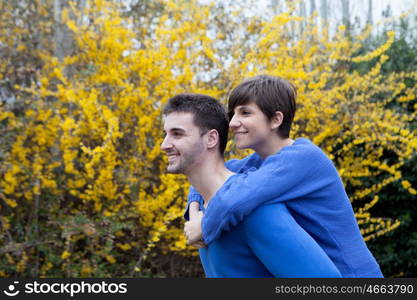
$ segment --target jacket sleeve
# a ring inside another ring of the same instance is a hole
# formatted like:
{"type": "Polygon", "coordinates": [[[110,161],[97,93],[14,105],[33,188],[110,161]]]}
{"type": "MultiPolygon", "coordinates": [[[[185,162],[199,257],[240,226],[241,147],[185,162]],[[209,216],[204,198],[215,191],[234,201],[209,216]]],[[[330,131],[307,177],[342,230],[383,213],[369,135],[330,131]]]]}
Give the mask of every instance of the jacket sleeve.
{"type": "Polygon", "coordinates": [[[210,244],[214,240],[218,238],[223,230],[229,230],[243,220],[244,217],[249,214],[261,204],[270,203],[281,203],[307,195],[328,185],[334,178],[329,175],[329,165],[331,162],[320,149],[312,147],[294,147],[290,147],[290,149],[268,157],[259,169],[255,171],[242,174],[236,174],[221,187],[210,201],[202,219],[202,225],[203,239],[206,244],[210,244]]]}
{"type": "Polygon", "coordinates": [[[285,204],[271,204],[269,205],[263,205],[258,208],[245,219],[244,224],[246,238],[249,246],[258,258],[274,277],[320,277],[325,278],[342,276],[334,264],[324,251],[307,232],[302,229],[294,219],[288,210],[285,204]]]}

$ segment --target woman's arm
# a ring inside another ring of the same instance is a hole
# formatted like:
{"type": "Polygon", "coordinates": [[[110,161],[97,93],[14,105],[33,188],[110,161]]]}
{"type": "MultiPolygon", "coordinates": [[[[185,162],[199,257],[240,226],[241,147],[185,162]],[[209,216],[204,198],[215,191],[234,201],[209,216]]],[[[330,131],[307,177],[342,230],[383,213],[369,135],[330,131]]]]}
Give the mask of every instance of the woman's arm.
{"type": "Polygon", "coordinates": [[[187,200],[187,204],[184,215],[185,220],[189,221],[191,217],[196,215],[200,209],[200,204],[201,206],[204,202],[204,201],[202,197],[193,186],[190,186],[188,195],[187,200]]]}
{"type": "MultiPolygon", "coordinates": [[[[190,186],[188,195],[187,200],[187,204],[186,209],[184,214],[184,218],[189,221],[191,217],[190,213],[192,208],[192,213],[197,214],[197,213],[203,205],[204,201],[202,197],[194,187],[190,186]],[[194,202],[199,204],[193,204],[191,208],[191,204],[194,202]],[[197,212],[196,210],[197,207],[197,212]]],[[[241,160],[236,159],[232,159],[226,162],[225,163],[226,168],[233,172],[237,172],[248,163],[259,160],[252,155],[249,156],[241,160]]]]}
{"type": "Polygon", "coordinates": [[[223,230],[229,230],[243,220],[245,216],[261,205],[268,203],[282,203],[295,199],[308,196],[324,188],[339,178],[332,163],[321,150],[312,144],[303,145],[291,146],[277,154],[268,157],[259,169],[255,171],[236,175],[222,186],[211,200],[204,214],[202,224],[203,240],[207,244],[218,238],[223,230]]]}

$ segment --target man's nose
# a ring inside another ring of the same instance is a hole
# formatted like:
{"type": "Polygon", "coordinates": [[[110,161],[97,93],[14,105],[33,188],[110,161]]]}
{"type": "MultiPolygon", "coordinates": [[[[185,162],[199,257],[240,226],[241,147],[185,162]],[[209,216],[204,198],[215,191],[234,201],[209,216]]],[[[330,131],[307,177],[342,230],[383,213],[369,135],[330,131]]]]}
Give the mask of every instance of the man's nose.
{"type": "Polygon", "coordinates": [[[161,144],[161,150],[165,151],[171,148],[172,146],[171,142],[169,140],[168,135],[166,136],[165,137],[162,143],[161,144]]]}

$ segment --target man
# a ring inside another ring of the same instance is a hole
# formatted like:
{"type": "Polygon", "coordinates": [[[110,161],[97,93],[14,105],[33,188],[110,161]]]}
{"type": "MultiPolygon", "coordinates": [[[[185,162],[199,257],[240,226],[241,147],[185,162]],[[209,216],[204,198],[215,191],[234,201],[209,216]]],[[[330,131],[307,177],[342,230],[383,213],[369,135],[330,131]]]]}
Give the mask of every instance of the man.
{"type": "MultiPolygon", "coordinates": [[[[251,148],[256,152],[241,160],[232,160],[225,163],[229,170],[241,173],[231,184],[226,183],[217,191],[203,217],[198,215],[185,225],[185,230],[189,243],[193,243],[202,237],[204,242],[209,245],[243,220],[255,209],[267,203],[285,203],[292,215],[300,226],[308,232],[329,256],[344,277],[383,277],[378,264],[368,249],[362,237],[349,200],[340,177],[332,162],[323,151],[306,138],[290,139],[289,134],[295,111],[295,88],[283,78],[262,75],[250,78],[242,83],[233,90],[229,98],[228,109],[231,130],[235,136],[236,146],[241,149],[251,148]]],[[[192,187],[189,194],[189,203],[193,205],[203,201],[198,193],[192,187]]],[[[196,215],[191,209],[190,216],[196,215]]]]}
{"type": "MultiPolygon", "coordinates": [[[[271,205],[262,205],[249,214],[242,223],[223,235],[207,247],[199,250],[204,270],[207,277],[340,277],[340,273],[325,253],[309,235],[299,226],[283,204],[273,204],[271,205]]],[[[215,99],[208,96],[195,94],[180,94],[170,99],[164,110],[164,129],[166,136],[160,148],[166,152],[168,159],[167,171],[171,173],[182,173],[186,175],[190,182],[203,198],[203,209],[209,204],[211,199],[222,186],[233,183],[240,175],[236,175],[227,169],[224,164],[223,153],[227,143],[228,123],[226,113],[222,107],[215,99]]]]}

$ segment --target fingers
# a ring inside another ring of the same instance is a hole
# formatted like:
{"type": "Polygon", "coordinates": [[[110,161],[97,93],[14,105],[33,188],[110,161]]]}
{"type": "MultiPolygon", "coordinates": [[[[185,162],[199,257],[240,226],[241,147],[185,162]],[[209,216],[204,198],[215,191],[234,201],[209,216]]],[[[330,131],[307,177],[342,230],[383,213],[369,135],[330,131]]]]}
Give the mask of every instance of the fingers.
{"type": "Polygon", "coordinates": [[[195,247],[200,249],[201,248],[205,248],[207,246],[204,242],[200,241],[202,242],[198,242],[192,245],[195,246],[195,247]]]}
{"type": "Polygon", "coordinates": [[[184,233],[187,243],[187,245],[190,245],[196,242],[196,241],[192,236],[192,225],[190,221],[186,222],[185,221],[184,228],[184,233]]]}
{"type": "Polygon", "coordinates": [[[188,245],[191,245],[200,241],[201,239],[201,237],[199,236],[193,236],[192,234],[185,232],[185,237],[188,245]]]}
{"type": "Polygon", "coordinates": [[[202,234],[201,221],[203,216],[203,212],[202,211],[198,211],[194,217],[194,219],[186,222],[184,224],[184,233],[187,243],[187,245],[189,245],[193,246],[197,248],[201,248],[206,247],[206,245],[202,240],[202,234]]]}
{"type": "Polygon", "coordinates": [[[190,220],[192,220],[197,217],[198,217],[199,207],[199,203],[195,202],[191,202],[189,209],[189,216],[190,220]]]}
{"type": "Polygon", "coordinates": [[[187,244],[191,245],[200,241],[201,239],[201,237],[197,236],[199,237],[195,237],[189,238],[187,236],[187,244]]]}
{"type": "Polygon", "coordinates": [[[202,240],[200,240],[196,242],[189,245],[196,247],[197,248],[203,248],[207,246],[202,240]]]}
{"type": "Polygon", "coordinates": [[[184,234],[187,240],[187,244],[192,244],[198,241],[202,238],[201,225],[201,224],[198,220],[197,222],[193,221],[189,221],[184,223],[184,234]]]}

